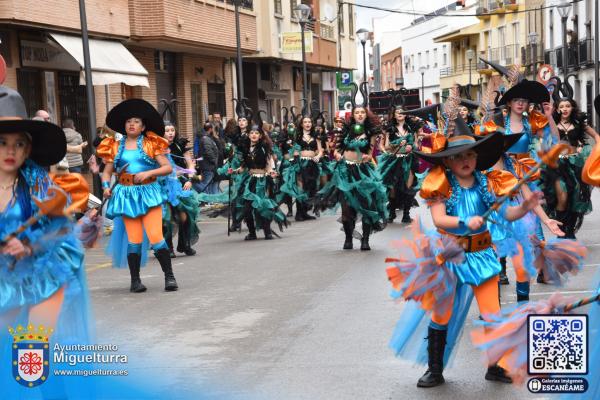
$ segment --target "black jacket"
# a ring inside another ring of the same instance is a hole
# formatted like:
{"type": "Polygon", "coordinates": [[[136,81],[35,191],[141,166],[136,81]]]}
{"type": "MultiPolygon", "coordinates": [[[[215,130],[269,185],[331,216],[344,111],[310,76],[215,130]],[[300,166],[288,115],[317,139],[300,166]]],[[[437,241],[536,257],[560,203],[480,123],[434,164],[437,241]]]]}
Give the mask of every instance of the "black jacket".
{"type": "Polygon", "coordinates": [[[198,152],[195,156],[203,158],[197,162],[196,167],[197,171],[201,172],[204,171],[213,171],[217,168],[218,160],[218,148],[214,141],[206,132],[203,132],[199,135],[197,135],[196,139],[198,143],[198,152]]]}

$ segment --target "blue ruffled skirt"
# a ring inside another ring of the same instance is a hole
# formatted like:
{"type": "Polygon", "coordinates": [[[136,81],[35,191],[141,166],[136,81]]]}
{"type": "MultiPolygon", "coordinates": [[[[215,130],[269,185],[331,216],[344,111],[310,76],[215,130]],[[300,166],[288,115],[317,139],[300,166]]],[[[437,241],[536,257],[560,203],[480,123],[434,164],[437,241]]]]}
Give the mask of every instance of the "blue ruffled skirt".
{"type": "Polygon", "coordinates": [[[161,205],[164,200],[161,191],[161,186],[157,181],[149,184],[125,186],[120,184],[116,185],[109,202],[106,213],[107,217],[111,219],[120,216],[132,218],[147,214],[149,209],[161,205]]]}

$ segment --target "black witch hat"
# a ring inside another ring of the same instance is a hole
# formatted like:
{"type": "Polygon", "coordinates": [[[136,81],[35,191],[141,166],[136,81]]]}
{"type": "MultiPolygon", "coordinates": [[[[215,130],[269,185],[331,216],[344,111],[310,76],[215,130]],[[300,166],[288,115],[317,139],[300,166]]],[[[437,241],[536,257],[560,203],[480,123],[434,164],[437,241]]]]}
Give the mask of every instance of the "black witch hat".
{"type": "Polygon", "coordinates": [[[118,104],[109,111],[106,117],[106,125],[115,132],[125,132],[126,121],[131,118],[141,118],[146,129],[145,132],[153,132],[160,136],[164,136],[164,130],[165,130],[163,117],[160,114],[150,103],[142,99],[133,98],[125,100],[118,104]]]}
{"type": "Polygon", "coordinates": [[[425,153],[418,151],[413,151],[417,156],[435,165],[444,165],[443,159],[459,154],[468,150],[474,150],[477,154],[477,158],[476,169],[480,171],[486,170],[492,167],[502,155],[504,150],[502,133],[496,132],[479,139],[473,135],[463,119],[459,117],[454,120],[455,127],[453,136],[447,138],[445,147],[443,150],[433,153],[425,153]]]}
{"type": "Polygon", "coordinates": [[[0,134],[26,132],[31,138],[31,151],[29,158],[41,166],[48,166],[57,163],[65,157],[67,144],[65,134],[61,128],[54,124],[44,121],[31,120],[27,119],[27,114],[24,101],[20,94],[14,90],[4,86],[0,86],[0,134]]]}
{"type": "Polygon", "coordinates": [[[550,100],[549,92],[544,85],[536,81],[532,81],[525,79],[524,75],[519,71],[510,70],[502,65],[481,58],[479,59],[489,65],[502,75],[514,83],[514,85],[503,94],[497,103],[497,105],[506,105],[511,99],[520,98],[528,99],[530,102],[540,104],[551,101],[550,100]]]}

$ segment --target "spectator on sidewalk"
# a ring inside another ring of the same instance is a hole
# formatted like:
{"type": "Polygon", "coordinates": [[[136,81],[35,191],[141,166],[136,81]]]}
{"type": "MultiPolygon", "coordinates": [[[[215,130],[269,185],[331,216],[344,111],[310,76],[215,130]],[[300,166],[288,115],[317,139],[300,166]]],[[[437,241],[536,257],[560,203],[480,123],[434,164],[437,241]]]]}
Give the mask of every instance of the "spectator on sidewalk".
{"type": "Polygon", "coordinates": [[[47,111],[43,110],[38,110],[35,114],[34,118],[32,119],[36,120],[40,120],[48,122],[51,122],[50,114],[47,111]]]}
{"type": "Polygon", "coordinates": [[[82,155],[83,149],[87,146],[87,142],[84,142],[80,133],[75,130],[74,121],[68,118],[63,121],[62,127],[67,141],[67,160],[69,164],[69,172],[82,173],[83,160],[82,155]]]}
{"type": "Polygon", "coordinates": [[[224,139],[224,131],[221,113],[219,112],[214,112],[212,116],[212,122],[214,131],[219,138],[224,139]]]}
{"type": "Polygon", "coordinates": [[[218,162],[218,148],[212,137],[213,133],[213,127],[211,123],[205,123],[202,130],[197,134],[194,146],[194,156],[197,160],[196,165],[197,174],[203,178],[199,181],[193,183],[193,188],[199,193],[216,194],[214,179],[218,162]]]}

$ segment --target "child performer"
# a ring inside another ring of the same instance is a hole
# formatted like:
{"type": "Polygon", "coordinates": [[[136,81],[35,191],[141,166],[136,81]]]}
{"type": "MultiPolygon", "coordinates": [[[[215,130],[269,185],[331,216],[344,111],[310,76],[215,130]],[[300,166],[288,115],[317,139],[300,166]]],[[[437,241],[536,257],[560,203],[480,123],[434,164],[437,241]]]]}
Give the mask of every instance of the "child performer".
{"type": "MultiPolygon", "coordinates": [[[[451,297],[451,306],[441,309],[439,303],[433,304],[427,337],[428,369],[418,382],[417,387],[433,387],[444,383],[443,369],[461,332],[471,299],[467,285],[472,288],[482,317],[486,320],[500,311],[498,295],[498,277],[501,267],[493,248],[490,235],[482,216],[496,200],[496,196],[503,196],[517,183],[512,175],[500,171],[487,177],[482,172],[494,165],[503,152],[503,139],[501,133],[494,133],[480,140],[474,138],[464,124],[456,123],[457,129],[448,139],[444,150],[429,154],[415,152],[418,156],[435,165],[424,180],[420,194],[430,205],[433,222],[440,234],[454,238],[466,252],[463,263],[445,263],[457,278],[457,286],[451,297]]],[[[405,322],[414,319],[413,310],[407,307],[396,330],[392,346],[398,354],[406,356],[411,338],[423,338],[425,333],[414,329],[414,325],[405,322]]],[[[504,207],[501,211],[507,220],[512,221],[520,218],[539,204],[541,195],[537,194],[527,197],[520,206],[504,207]]],[[[509,383],[511,379],[501,367],[494,365],[488,368],[485,379],[509,383]]]]}
{"type": "Polygon", "coordinates": [[[162,228],[162,209],[163,197],[157,177],[167,175],[172,172],[171,164],[165,155],[168,151],[168,142],[163,138],[165,126],[161,116],[152,105],[142,99],[130,99],[122,102],[113,108],[106,117],[106,125],[117,132],[124,131],[125,136],[119,142],[110,137],[105,138],[98,147],[97,152],[106,164],[103,174],[104,197],[111,197],[107,211],[107,218],[122,217],[127,235],[127,259],[131,276],[131,292],[139,293],[147,290],[140,280],[143,235],[144,231],[165,275],[165,291],[174,291],[179,289],[173,273],[169,249],[163,237],[162,228]],[[116,170],[118,178],[118,183],[112,192],[110,188],[110,177],[116,170]]]}

